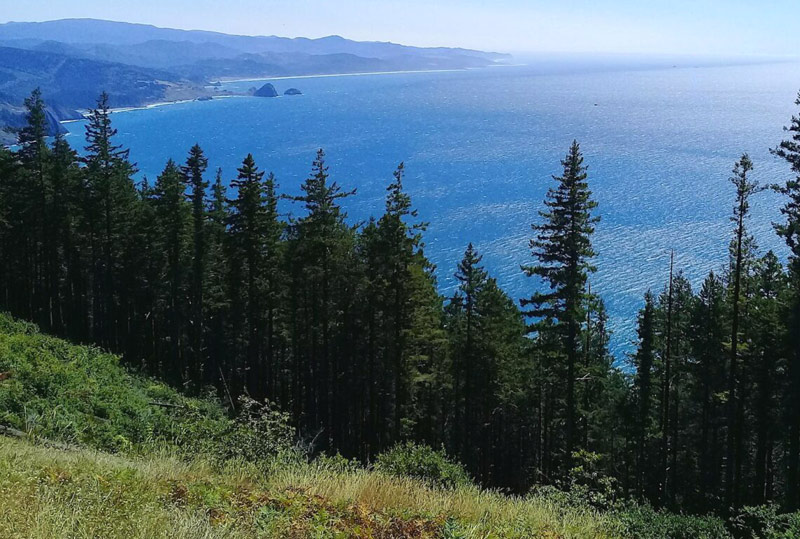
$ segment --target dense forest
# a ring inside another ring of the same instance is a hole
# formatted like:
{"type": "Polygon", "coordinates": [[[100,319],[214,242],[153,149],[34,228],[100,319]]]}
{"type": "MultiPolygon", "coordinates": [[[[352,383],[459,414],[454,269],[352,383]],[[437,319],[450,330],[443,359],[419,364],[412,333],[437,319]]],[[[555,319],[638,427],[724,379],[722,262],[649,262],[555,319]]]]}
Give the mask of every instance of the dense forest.
{"type": "Polygon", "coordinates": [[[170,160],[154,183],[135,180],[136,166],[116,142],[106,95],[88,115],[85,152],[80,157],[61,136],[49,140],[42,96],[37,90],[26,100],[27,122],[14,149],[0,149],[0,309],[39,324],[45,331],[121,353],[130,367],[196,394],[213,391],[234,410],[241,394],[268,401],[290,414],[304,443],[315,452],[337,453],[365,461],[402,440],[442,447],[461,461],[481,484],[521,493],[539,484],[565,485],[577,475],[590,482],[601,476],[611,493],[648,500],[661,507],[702,513],[776,501],[786,510],[800,509],[800,117],[794,117],[772,154],[786,161],[788,181],[776,177],[776,185],[759,185],[751,179],[753,164],[746,154],[732,166],[731,185],[718,186],[731,200],[730,257],[695,290],[679,268],[671,267],[669,280],[645,295],[638,319],[638,345],[631,357],[613,358],[608,349],[609,329],[602,299],[592,292],[593,233],[601,212],[592,197],[587,169],[577,141],[570,146],[538,215],[531,215],[530,263],[519,269],[530,277],[530,295],[517,304],[482,266],[480,253],[470,244],[454,266],[459,289],[450,297],[441,296],[422,241],[425,228],[404,188],[402,163],[387,184],[384,214],[359,225],[349,221],[341,203],[355,193],[331,179],[320,149],[298,197],[281,196],[277,179],[246,156],[235,175],[211,170],[200,146],[192,147],[182,164],[170,160]],[[789,248],[786,264],[773,252],[761,253],[748,231],[750,200],[767,187],[784,194],[783,220],[774,226],[789,248]],[[298,216],[287,218],[277,210],[282,197],[291,200],[298,216]]]}

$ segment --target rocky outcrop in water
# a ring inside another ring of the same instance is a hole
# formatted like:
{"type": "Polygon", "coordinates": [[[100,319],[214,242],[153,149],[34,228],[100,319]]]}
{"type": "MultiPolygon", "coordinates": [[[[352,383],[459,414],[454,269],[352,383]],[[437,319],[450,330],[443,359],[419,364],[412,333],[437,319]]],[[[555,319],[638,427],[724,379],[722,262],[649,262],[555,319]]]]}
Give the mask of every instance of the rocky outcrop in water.
{"type": "Polygon", "coordinates": [[[266,83],[253,94],[256,97],[277,97],[278,93],[272,83],[266,83]]]}
{"type": "Polygon", "coordinates": [[[288,88],[284,93],[284,95],[289,96],[303,95],[302,94],[302,93],[299,89],[293,88],[288,88]]]}

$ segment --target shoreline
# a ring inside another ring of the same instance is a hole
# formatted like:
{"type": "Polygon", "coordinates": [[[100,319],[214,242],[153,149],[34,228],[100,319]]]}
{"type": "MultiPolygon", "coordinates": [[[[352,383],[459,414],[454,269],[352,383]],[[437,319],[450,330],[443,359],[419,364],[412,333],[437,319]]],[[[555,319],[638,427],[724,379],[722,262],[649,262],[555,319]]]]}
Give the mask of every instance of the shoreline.
{"type": "Polygon", "coordinates": [[[528,64],[491,64],[480,67],[473,67],[446,69],[401,70],[397,71],[356,72],[346,73],[312,74],[303,75],[283,76],[275,76],[248,78],[230,78],[222,77],[212,82],[217,83],[226,83],[258,81],[281,80],[340,77],[382,75],[405,74],[440,73],[464,72],[466,71],[500,67],[520,67],[528,64]]]}
{"type": "MultiPolygon", "coordinates": [[[[475,69],[479,69],[499,67],[520,67],[528,64],[496,64],[483,67],[430,70],[413,70],[391,71],[344,73],[320,74],[247,78],[220,78],[205,86],[214,88],[216,84],[243,82],[272,81],[283,80],[364,76],[407,74],[442,73],[464,72],[475,69]]],[[[199,100],[195,98],[170,101],[163,101],[137,106],[121,107],[109,109],[112,114],[117,113],[151,109],[166,106],[193,102],[199,100]]],[[[211,95],[212,100],[245,97],[250,97],[244,94],[211,95]]],[[[81,109],[77,111],[85,117],[79,119],[71,119],[58,121],[62,124],[85,121],[88,110],[81,109]]]]}
{"type": "Polygon", "coordinates": [[[368,72],[341,73],[319,74],[314,74],[287,76],[266,76],[250,78],[228,78],[222,77],[212,82],[212,84],[217,83],[222,84],[227,83],[259,81],[281,80],[340,77],[378,75],[406,74],[427,73],[436,73],[457,72],[466,71],[470,69],[483,69],[481,68],[458,68],[456,69],[420,70],[386,71],[368,72]]]}
{"type": "MultiPolygon", "coordinates": [[[[144,110],[167,106],[194,102],[199,100],[196,98],[192,99],[184,99],[172,101],[162,101],[139,106],[120,107],[116,108],[110,108],[109,112],[113,114],[117,113],[144,110]]],[[[77,122],[81,122],[86,120],[87,109],[79,109],[78,111],[85,117],[78,119],[71,119],[58,121],[62,124],[77,122]]],[[[237,95],[222,95],[212,96],[212,100],[243,97],[248,97],[248,96],[235,94],[237,95]]]]}

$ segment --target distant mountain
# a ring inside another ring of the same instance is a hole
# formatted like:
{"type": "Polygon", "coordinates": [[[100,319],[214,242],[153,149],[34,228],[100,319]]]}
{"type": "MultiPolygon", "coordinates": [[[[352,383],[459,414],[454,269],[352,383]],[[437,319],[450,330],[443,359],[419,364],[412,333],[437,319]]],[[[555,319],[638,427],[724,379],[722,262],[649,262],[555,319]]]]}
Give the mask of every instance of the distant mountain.
{"type": "Polygon", "coordinates": [[[101,92],[106,90],[114,107],[136,106],[155,102],[204,97],[212,93],[207,87],[208,83],[223,78],[242,78],[384,71],[455,69],[482,67],[510,60],[509,55],[458,48],[419,48],[384,42],[359,42],[333,36],[316,39],[231,35],[208,31],[168,29],[147,25],[88,19],[66,19],[39,23],[13,22],[0,25],[0,128],[19,123],[19,106],[35,87],[40,87],[47,103],[51,104],[54,118],[63,119],[74,114],[65,109],[82,109],[90,107],[101,92]]]}
{"type": "Polygon", "coordinates": [[[269,36],[250,36],[232,35],[209,31],[168,29],[147,25],[89,19],[65,19],[38,23],[24,22],[12,22],[0,25],[0,40],[25,40],[56,41],[69,44],[105,44],[126,46],[137,45],[152,41],[186,42],[198,44],[213,44],[239,52],[262,53],[266,52],[301,53],[317,55],[334,54],[346,54],[383,59],[410,54],[428,57],[453,58],[473,57],[492,62],[509,59],[509,55],[458,48],[425,48],[405,46],[387,42],[361,42],[349,40],[338,36],[330,36],[316,39],[269,36]]]}
{"type": "Polygon", "coordinates": [[[92,60],[47,52],[0,47],[0,90],[11,102],[20,103],[35,87],[40,87],[46,102],[62,107],[85,108],[93,104],[100,92],[106,90],[115,106],[134,106],[160,100],[178,98],[182,95],[188,96],[202,92],[202,88],[196,86],[169,72],[137,67],[119,63],[92,60]]]}

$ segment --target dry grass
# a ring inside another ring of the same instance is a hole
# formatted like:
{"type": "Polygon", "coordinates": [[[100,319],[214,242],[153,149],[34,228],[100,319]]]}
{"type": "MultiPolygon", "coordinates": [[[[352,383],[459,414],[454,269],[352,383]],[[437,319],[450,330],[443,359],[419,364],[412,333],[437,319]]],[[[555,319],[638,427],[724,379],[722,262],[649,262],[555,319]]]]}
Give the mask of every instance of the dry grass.
{"type": "Polygon", "coordinates": [[[64,451],[0,437],[0,538],[146,538],[169,537],[196,538],[284,537],[467,538],[511,537],[608,537],[606,520],[593,511],[567,510],[541,498],[510,498],[472,488],[445,491],[430,488],[414,480],[392,478],[365,471],[337,472],[316,465],[296,464],[282,465],[265,474],[252,466],[232,464],[221,471],[201,461],[185,462],[166,455],[126,458],[88,450],[64,451]]]}
{"type": "Polygon", "coordinates": [[[505,537],[610,537],[611,522],[593,510],[566,509],[549,500],[536,497],[511,497],[473,487],[445,490],[433,489],[415,480],[384,476],[376,473],[364,471],[339,473],[311,466],[288,467],[271,475],[268,481],[274,489],[292,487],[305,489],[309,492],[331,500],[352,501],[370,510],[396,514],[413,514],[445,518],[454,524],[454,536],[470,538],[505,537]]]}

